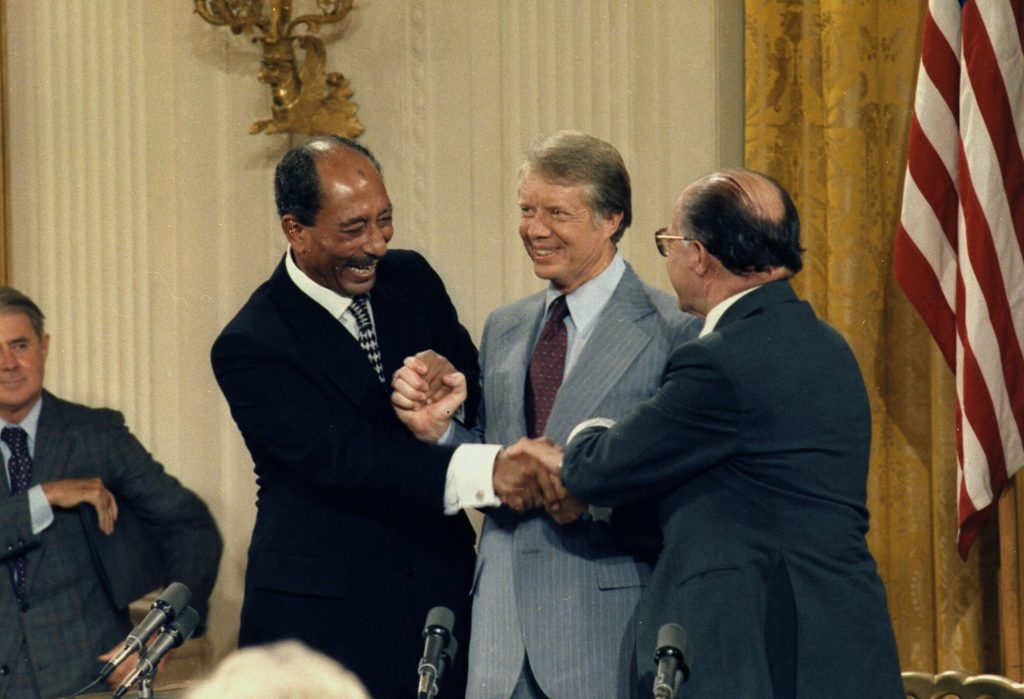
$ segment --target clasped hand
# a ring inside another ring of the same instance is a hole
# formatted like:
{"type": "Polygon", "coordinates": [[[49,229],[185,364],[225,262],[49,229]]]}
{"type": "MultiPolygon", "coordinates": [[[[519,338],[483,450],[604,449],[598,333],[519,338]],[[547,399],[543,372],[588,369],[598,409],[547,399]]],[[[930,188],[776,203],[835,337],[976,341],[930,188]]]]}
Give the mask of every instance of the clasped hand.
{"type": "MultiPolygon", "coordinates": [[[[493,486],[495,494],[503,504],[518,512],[544,507],[557,523],[566,524],[579,518],[589,508],[586,503],[571,495],[563,486],[560,478],[562,449],[546,438],[530,439],[524,438],[515,444],[501,450],[495,460],[493,472],[493,486]]],[[[445,357],[431,350],[426,350],[404,360],[403,366],[392,375],[392,407],[400,420],[419,440],[435,442],[444,435],[455,413],[467,397],[466,379],[445,357]]]]}
{"type": "Polygon", "coordinates": [[[400,420],[417,438],[429,442],[435,442],[443,436],[454,414],[467,398],[466,378],[443,356],[431,350],[425,350],[405,359],[402,367],[393,374],[391,384],[393,391],[391,400],[393,409],[400,420]]]}
{"type": "Polygon", "coordinates": [[[561,481],[562,448],[545,438],[530,439],[524,438],[514,444],[501,450],[495,460],[493,482],[495,494],[503,504],[520,513],[543,506],[558,524],[567,524],[576,520],[588,509],[588,504],[568,493],[561,481]]]}

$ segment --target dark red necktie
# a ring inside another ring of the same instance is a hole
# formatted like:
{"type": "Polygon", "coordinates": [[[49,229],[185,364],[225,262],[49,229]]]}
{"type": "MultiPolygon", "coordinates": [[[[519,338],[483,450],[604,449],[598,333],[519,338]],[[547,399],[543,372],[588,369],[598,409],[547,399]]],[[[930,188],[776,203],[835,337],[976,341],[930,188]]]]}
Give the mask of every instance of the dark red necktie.
{"type": "Polygon", "coordinates": [[[543,435],[558,390],[562,380],[565,363],[567,343],[567,331],[564,320],[569,314],[564,294],[552,302],[531,359],[525,393],[525,412],[528,434],[531,438],[543,435]]]}
{"type": "MultiPolygon", "coordinates": [[[[27,490],[31,479],[32,461],[28,451],[27,434],[21,427],[13,426],[5,426],[0,433],[0,439],[7,444],[11,451],[11,455],[7,462],[10,485],[11,495],[16,495],[27,490]]],[[[26,593],[26,584],[27,562],[26,555],[15,556],[11,564],[13,568],[15,592],[19,601],[23,601],[26,593]]]]}

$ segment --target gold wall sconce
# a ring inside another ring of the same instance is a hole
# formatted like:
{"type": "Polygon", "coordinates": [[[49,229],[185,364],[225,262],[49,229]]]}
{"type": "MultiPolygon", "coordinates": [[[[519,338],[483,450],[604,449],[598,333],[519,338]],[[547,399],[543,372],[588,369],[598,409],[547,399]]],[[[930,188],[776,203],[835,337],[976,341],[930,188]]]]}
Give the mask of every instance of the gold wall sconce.
{"type": "Polygon", "coordinates": [[[356,115],[357,105],[349,100],[353,93],[348,80],[339,72],[326,73],[326,56],[323,42],[315,35],[321,26],[340,22],[352,10],[353,0],[315,0],[321,14],[307,14],[291,19],[292,0],[269,0],[269,13],[264,14],[264,0],[194,0],[196,13],[214,26],[228,26],[233,33],[251,35],[258,29],[261,35],[251,40],[262,44],[263,56],[258,74],[259,81],[271,86],[273,118],[255,121],[249,128],[250,134],[287,132],[314,135],[335,134],[355,138],[364,130],[356,115]],[[305,52],[301,66],[296,57],[295,44],[305,52]],[[300,26],[305,26],[306,32],[299,35],[297,31],[300,26]]]}

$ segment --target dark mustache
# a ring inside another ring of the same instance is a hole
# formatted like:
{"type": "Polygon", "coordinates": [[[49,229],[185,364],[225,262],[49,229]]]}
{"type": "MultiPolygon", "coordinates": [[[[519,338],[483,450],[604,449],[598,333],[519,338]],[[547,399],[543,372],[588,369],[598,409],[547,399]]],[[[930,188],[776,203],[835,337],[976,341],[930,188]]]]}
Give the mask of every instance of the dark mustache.
{"type": "Polygon", "coordinates": [[[357,259],[351,259],[347,260],[344,266],[347,267],[367,267],[379,261],[380,258],[370,255],[357,259]]]}

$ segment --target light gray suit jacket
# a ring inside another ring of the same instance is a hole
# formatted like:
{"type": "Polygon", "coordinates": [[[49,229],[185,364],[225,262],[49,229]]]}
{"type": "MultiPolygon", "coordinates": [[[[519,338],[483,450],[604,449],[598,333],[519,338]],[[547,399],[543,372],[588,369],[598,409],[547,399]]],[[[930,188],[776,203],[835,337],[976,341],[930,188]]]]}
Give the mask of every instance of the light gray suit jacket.
{"type": "MultiPolygon", "coordinates": [[[[627,696],[633,645],[631,619],[650,568],[607,543],[606,524],[592,521],[589,516],[564,528],[557,525],[542,511],[519,516],[504,507],[486,510],[474,581],[468,698],[506,699],[511,694],[527,652],[535,677],[547,696],[560,698],[610,696],[627,696]]],[[[586,345],[557,394],[545,435],[562,445],[575,424],[592,416],[619,418],[655,392],[662,379],[667,359],[674,346],[697,335],[701,323],[677,310],[674,299],[642,282],[629,265],[603,311],[586,345]]],[[[525,436],[524,393],[528,364],[544,308],[543,291],[493,311],[485,326],[481,351],[483,398],[482,418],[486,442],[508,444],[525,436]]]]}

